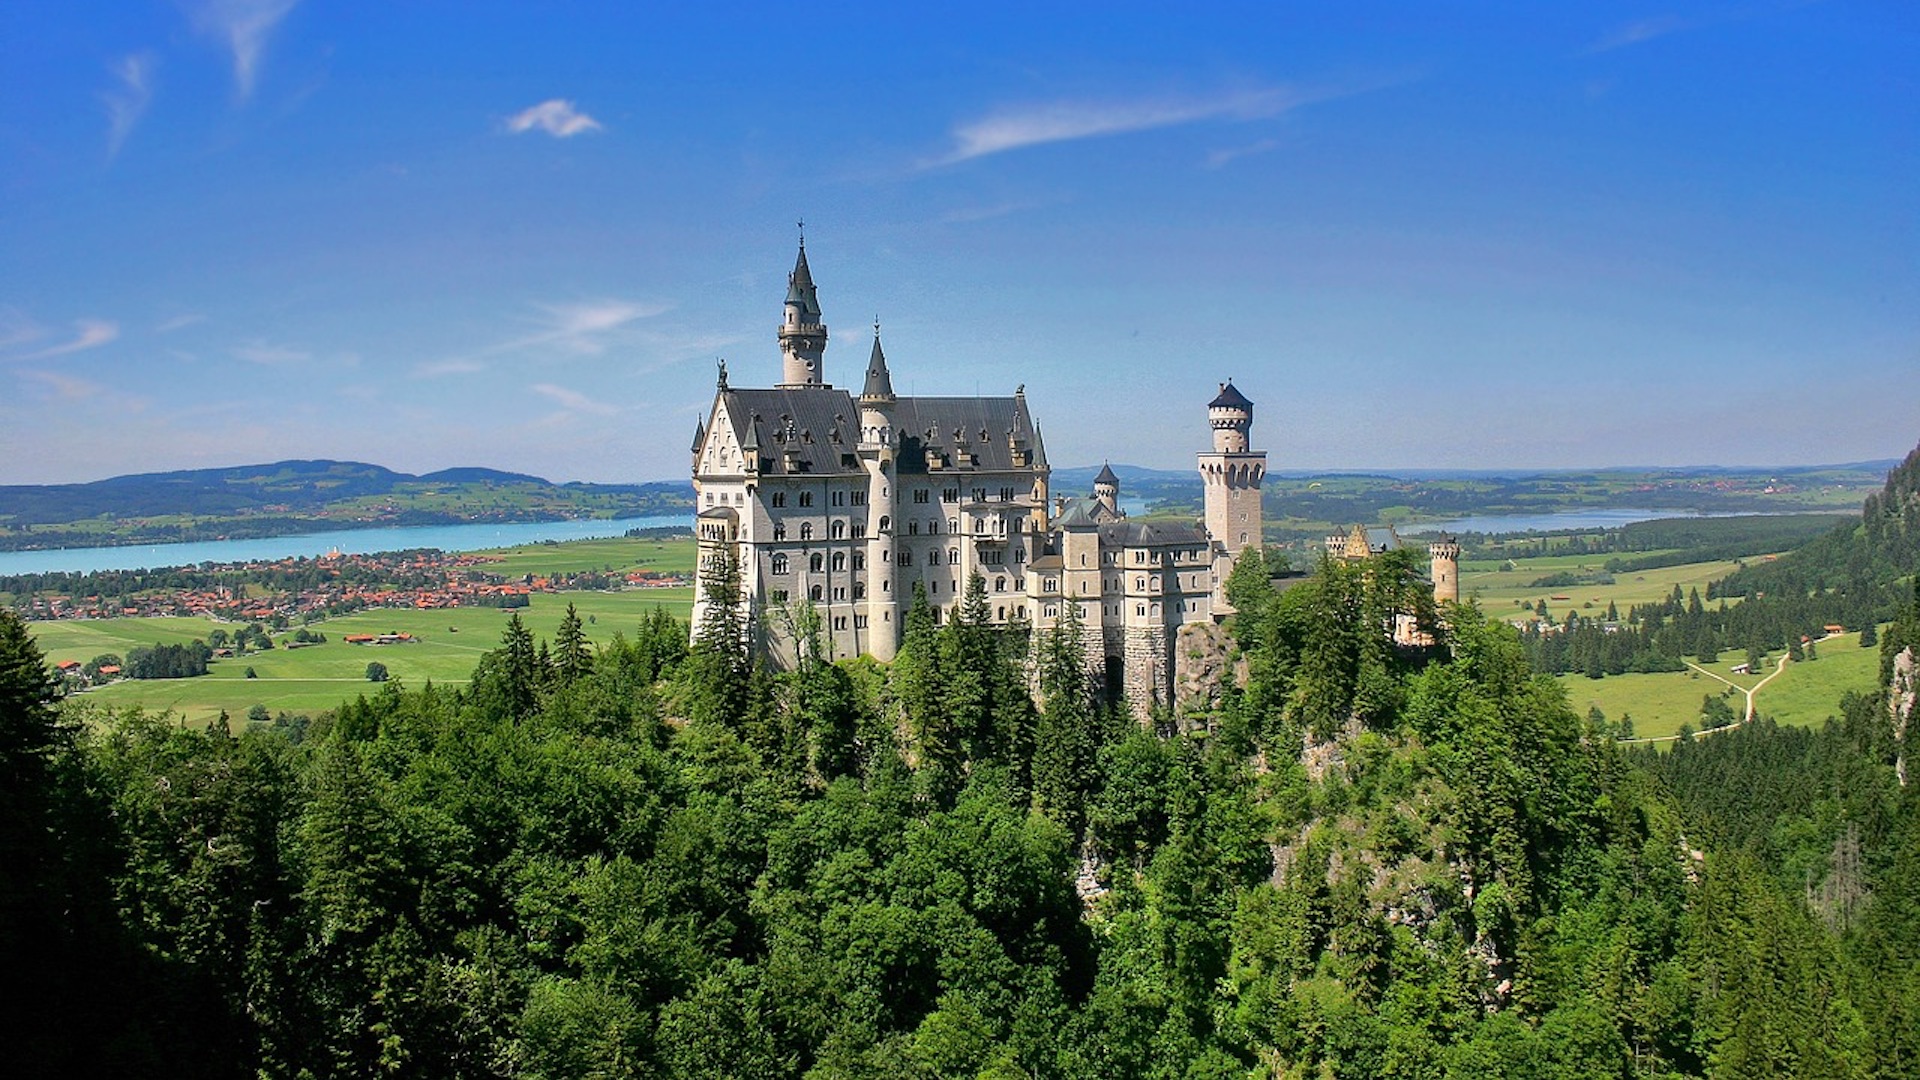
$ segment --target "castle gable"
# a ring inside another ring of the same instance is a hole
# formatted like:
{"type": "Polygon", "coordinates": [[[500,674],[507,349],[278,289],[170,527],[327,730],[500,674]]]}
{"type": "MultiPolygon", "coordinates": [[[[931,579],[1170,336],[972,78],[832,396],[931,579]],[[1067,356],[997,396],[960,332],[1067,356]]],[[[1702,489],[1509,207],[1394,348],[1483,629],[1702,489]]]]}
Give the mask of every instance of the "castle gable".
{"type": "Polygon", "coordinates": [[[761,475],[845,475],[864,474],[855,455],[859,436],[857,407],[848,392],[825,386],[765,389],[730,389],[720,392],[713,428],[722,426],[722,415],[735,446],[757,446],[761,475]]]}
{"type": "Polygon", "coordinates": [[[941,470],[1008,471],[1031,468],[1041,460],[1022,396],[1007,397],[902,397],[893,406],[895,429],[899,436],[899,472],[903,475],[927,473],[932,468],[941,470]],[[1034,448],[1025,463],[1016,463],[1011,437],[1034,448]]]}

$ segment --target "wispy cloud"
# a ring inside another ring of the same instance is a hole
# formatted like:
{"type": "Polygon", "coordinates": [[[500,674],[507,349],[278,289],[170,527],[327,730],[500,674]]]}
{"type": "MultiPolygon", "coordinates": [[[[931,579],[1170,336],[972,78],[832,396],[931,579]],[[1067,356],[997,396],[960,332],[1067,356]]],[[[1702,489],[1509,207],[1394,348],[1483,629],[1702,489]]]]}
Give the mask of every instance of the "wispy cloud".
{"type": "Polygon", "coordinates": [[[202,34],[220,40],[232,53],[234,75],[238,97],[244,101],[250,97],[256,83],[267,41],[274,29],[297,5],[300,0],[200,0],[190,8],[190,16],[195,27],[202,34]]]}
{"type": "Polygon", "coordinates": [[[924,163],[924,167],[936,167],[1032,146],[1171,127],[1209,120],[1252,120],[1275,116],[1305,104],[1354,93],[1372,86],[1337,89],[1284,86],[1239,90],[1206,97],[1161,97],[1109,102],[1066,101],[1006,108],[952,129],[953,146],[947,154],[924,163]]]}
{"type": "Polygon", "coordinates": [[[144,115],[152,96],[151,78],[158,60],[150,53],[143,52],[130,55],[109,68],[120,85],[99,95],[108,115],[108,158],[115,157],[128,137],[144,115]]]}
{"type": "Polygon", "coordinates": [[[1669,14],[1631,22],[1615,28],[1604,35],[1588,49],[1588,53],[1599,53],[1642,43],[1691,27],[1693,23],[1676,15],[1669,14]]]}
{"type": "Polygon", "coordinates": [[[533,385],[529,388],[538,393],[550,398],[569,410],[600,415],[615,415],[619,410],[603,402],[597,401],[580,392],[554,384],[542,383],[533,385]]]}
{"type": "MultiPolygon", "coordinates": [[[[81,319],[74,323],[74,335],[70,340],[15,358],[19,360],[37,360],[72,354],[99,347],[111,343],[119,337],[119,326],[111,321],[92,319],[81,319]]],[[[34,340],[41,336],[37,332],[24,340],[34,340]]],[[[0,325],[0,335],[4,335],[6,329],[0,325]]]]}
{"type": "Polygon", "coordinates": [[[1218,170],[1238,159],[1268,152],[1278,147],[1280,143],[1274,139],[1262,139],[1243,146],[1218,149],[1210,152],[1206,157],[1203,165],[1210,170],[1218,170]]]}
{"type": "Polygon", "coordinates": [[[96,382],[49,370],[22,370],[17,373],[22,379],[42,385],[54,396],[64,400],[78,400],[96,396],[104,390],[103,386],[96,382]]]}
{"type": "Polygon", "coordinates": [[[156,333],[163,334],[171,333],[207,321],[207,315],[195,313],[189,313],[168,318],[156,325],[154,329],[156,333]]]}
{"type": "Polygon", "coordinates": [[[485,365],[477,361],[469,360],[456,359],[418,364],[411,373],[416,377],[427,378],[476,373],[485,370],[485,365]]]}
{"type": "Polygon", "coordinates": [[[506,130],[513,134],[522,134],[537,129],[557,138],[565,138],[602,129],[602,124],[586,113],[579,111],[573,102],[556,98],[541,103],[509,117],[505,122],[506,130]]]}
{"type": "Polygon", "coordinates": [[[311,352],[287,346],[270,344],[263,341],[256,341],[229,349],[233,357],[247,362],[264,366],[286,366],[305,363],[313,358],[311,352]]]}
{"type": "Polygon", "coordinates": [[[544,316],[545,328],[535,333],[503,344],[492,351],[509,351],[535,347],[552,347],[582,355],[599,355],[607,346],[607,338],[635,321],[657,315],[669,309],[668,305],[613,299],[603,299],[576,303],[538,305],[544,316]]]}

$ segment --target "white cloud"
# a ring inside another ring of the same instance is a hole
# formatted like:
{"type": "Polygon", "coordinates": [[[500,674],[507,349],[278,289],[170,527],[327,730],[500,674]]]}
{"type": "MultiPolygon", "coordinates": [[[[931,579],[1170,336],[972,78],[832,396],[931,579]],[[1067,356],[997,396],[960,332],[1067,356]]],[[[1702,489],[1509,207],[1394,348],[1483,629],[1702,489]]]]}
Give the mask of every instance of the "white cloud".
{"type": "Polygon", "coordinates": [[[569,410],[610,416],[618,412],[615,407],[593,399],[577,391],[553,384],[543,383],[531,385],[530,389],[554,400],[569,410]]]}
{"type": "Polygon", "coordinates": [[[99,95],[108,113],[108,158],[114,158],[145,112],[152,98],[151,76],[158,60],[150,53],[141,52],[128,56],[110,69],[121,85],[114,90],[99,95]]]}
{"type": "Polygon", "coordinates": [[[945,165],[1031,146],[1182,125],[1210,119],[1248,120],[1274,116],[1300,105],[1329,96],[1326,92],[1312,93],[1288,86],[1235,92],[1204,98],[1168,97],[1117,102],[1058,102],[1007,109],[954,128],[952,151],[927,166],[945,165]]]}
{"type": "Polygon", "coordinates": [[[534,348],[556,348],[577,354],[598,355],[606,350],[608,338],[637,320],[657,315],[669,309],[669,305],[614,299],[604,299],[566,304],[536,304],[543,311],[545,328],[535,333],[502,344],[487,351],[495,353],[534,348]]]}
{"type": "Polygon", "coordinates": [[[412,373],[416,377],[435,377],[460,374],[470,374],[485,370],[485,365],[477,361],[456,359],[418,364],[412,373]]]}
{"type": "Polygon", "coordinates": [[[258,341],[233,348],[229,351],[235,358],[265,366],[283,366],[303,363],[313,358],[310,352],[291,347],[269,344],[263,341],[258,341]]]}
{"type": "Polygon", "coordinates": [[[1207,155],[1204,164],[1208,170],[1217,170],[1238,159],[1271,151],[1279,145],[1278,141],[1273,139],[1261,139],[1248,145],[1214,150],[1207,155]]]}
{"type": "Polygon", "coordinates": [[[255,85],[267,40],[276,26],[297,6],[299,0],[201,0],[189,10],[192,21],[199,33],[222,41],[232,53],[235,82],[239,98],[245,100],[250,97],[255,85]]]}
{"type": "Polygon", "coordinates": [[[22,370],[17,373],[25,380],[39,383],[49,389],[55,397],[65,400],[79,400],[97,395],[105,388],[99,383],[48,370],[22,370]]]}
{"type": "Polygon", "coordinates": [[[1604,35],[1588,49],[1589,53],[1599,53],[1646,42],[1691,27],[1691,22],[1670,14],[1628,23],[1618,27],[1604,35]]]}
{"type": "Polygon", "coordinates": [[[203,314],[191,313],[168,318],[155,326],[155,332],[162,334],[171,333],[206,321],[208,317],[203,314]]]}
{"type": "Polygon", "coordinates": [[[536,128],[560,139],[602,129],[601,123],[589,115],[579,111],[573,102],[556,98],[543,102],[506,119],[506,129],[513,134],[523,134],[536,128]]]}
{"type": "MultiPolygon", "coordinates": [[[[92,319],[81,319],[74,323],[74,336],[71,340],[15,358],[21,360],[45,359],[80,352],[105,345],[119,338],[119,327],[111,321],[92,319]]],[[[14,337],[4,325],[0,325],[0,337],[14,337]]],[[[24,340],[33,340],[42,336],[37,330],[24,340]]]]}

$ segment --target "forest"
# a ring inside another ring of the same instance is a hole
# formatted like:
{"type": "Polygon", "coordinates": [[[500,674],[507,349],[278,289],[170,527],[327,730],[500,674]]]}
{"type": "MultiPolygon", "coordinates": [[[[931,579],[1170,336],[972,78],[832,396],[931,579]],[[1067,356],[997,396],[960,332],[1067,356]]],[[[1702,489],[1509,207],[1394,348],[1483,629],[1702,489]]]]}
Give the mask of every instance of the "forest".
{"type": "MultiPolygon", "coordinates": [[[[918,597],[892,665],[824,657],[811,609],[790,611],[800,662],[777,674],[754,660],[750,627],[722,603],[697,633],[663,613],[599,643],[573,618],[540,643],[515,618],[464,687],[387,683],[327,714],[186,730],[166,718],[63,703],[22,623],[0,612],[0,740],[5,858],[0,958],[31,995],[5,1012],[13,1075],[1051,1077],[1916,1076],[1920,1062],[1920,813],[1895,772],[1917,738],[1878,695],[1851,698],[1818,733],[1757,725],[1661,756],[1624,751],[1531,667],[1517,634],[1468,606],[1432,611],[1406,554],[1362,566],[1331,562],[1285,593],[1250,568],[1229,581],[1239,679],[1144,726],[1102,706],[1071,626],[1040,634],[989,627],[978,579],[957,617],[938,627],[918,597]],[[1389,633],[1396,613],[1413,614],[1434,644],[1404,649],[1389,633]]],[[[1907,605],[1881,643],[1891,657],[1920,635],[1920,607],[1907,605]]],[[[723,596],[739,572],[723,558],[706,571],[723,596]]]]}

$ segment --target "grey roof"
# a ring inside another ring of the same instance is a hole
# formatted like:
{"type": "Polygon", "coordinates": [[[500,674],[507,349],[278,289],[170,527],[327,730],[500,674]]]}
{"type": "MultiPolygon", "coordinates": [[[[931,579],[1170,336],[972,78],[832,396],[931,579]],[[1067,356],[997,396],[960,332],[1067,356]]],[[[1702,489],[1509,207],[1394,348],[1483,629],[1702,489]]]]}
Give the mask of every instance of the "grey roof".
{"type": "Polygon", "coordinates": [[[705,421],[697,421],[696,433],[693,438],[691,449],[691,453],[698,454],[702,450],[706,435],[706,430],[705,421]]]}
{"type": "Polygon", "coordinates": [[[805,313],[813,317],[812,321],[817,322],[821,313],[814,284],[807,261],[803,242],[797,257],[795,269],[790,275],[787,303],[800,305],[805,313]]]}
{"type": "Polygon", "coordinates": [[[1095,485],[1107,484],[1117,487],[1120,479],[1112,471],[1109,463],[1103,463],[1103,468],[1093,481],[1095,485]]]}
{"type": "Polygon", "coordinates": [[[942,469],[971,469],[977,471],[1008,471],[1045,465],[1023,395],[1008,397],[908,397],[898,399],[893,412],[899,447],[898,470],[901,475],[927,473],[927,455],[931,451],[942,461],[942,469]],[[1030,465],[1015,466],[1009,438],[1028,444],[1030,465]],[[964,464],[963,450],[974,459],[971,465],[964,464]]]}
{"type": "Polygon", "coordinates": [[[1100,525],[1100,534],[1103,545],[1110,544],[1123,547],[1189,545],[1206,545],[1210,541],[1204,529],[1196,525],[1122,520],[1100,525]]]}
{"type": "Polygon", "coordinates": [[[889,371],[878,334],[876,331],[861,398],[894,398],[894,392],[889,371]]]}
{"type": "Polygon", "coordinates": [[[1056,528],[1096,528],[1101,524],[1087,504],[1090,500],[1076,500],[1054,519],[1052,524],[1056,528]]]}
{"type": "Polygon", "coordinates": [[[1249,400],[1229,381],[1221,384],[1218,396],[1209,403],[1209,408],[1233,407],[1244,408],[1249,408],[1254,404],[1249,400]]]}
{"type": "Polygon", "coordinates": [[[801,473],[815,475],[862,474],[855,452],[858,439],[858,409],[847,391],[829,387],[796,387],[768,389],[730,389],[720,392],[742,450],[757,446],[761,455],[760,471],[764,474],[801,473]]]}

